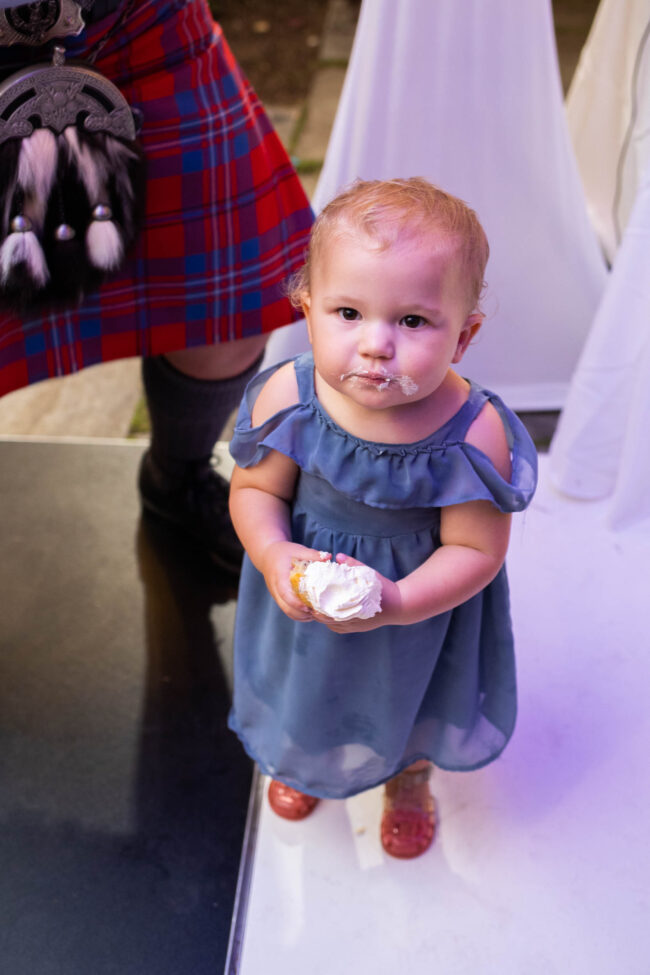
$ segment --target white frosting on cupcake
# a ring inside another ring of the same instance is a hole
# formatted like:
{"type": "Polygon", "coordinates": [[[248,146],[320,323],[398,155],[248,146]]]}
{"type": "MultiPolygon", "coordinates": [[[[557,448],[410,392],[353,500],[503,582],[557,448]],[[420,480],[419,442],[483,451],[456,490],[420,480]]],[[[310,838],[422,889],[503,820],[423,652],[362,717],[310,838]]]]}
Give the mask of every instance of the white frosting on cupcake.
{"type": "Polygon", "coordinates": [[[377,574],[368,566],[351,566],[330,561],[314,561],[307,564],[299,580],[299,589],[316,611],[340,622],[356,618],[365,619],[373,617],[381,608],[381,585],[377,574]]]}

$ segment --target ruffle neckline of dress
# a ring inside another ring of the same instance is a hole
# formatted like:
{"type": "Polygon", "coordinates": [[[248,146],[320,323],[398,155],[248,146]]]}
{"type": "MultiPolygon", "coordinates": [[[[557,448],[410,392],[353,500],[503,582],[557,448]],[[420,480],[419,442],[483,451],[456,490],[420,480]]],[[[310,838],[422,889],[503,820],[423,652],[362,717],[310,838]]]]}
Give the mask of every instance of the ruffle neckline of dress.
{"type": "Polygon", "coordinates": [[[313,384],[313,361],[307,352],[295,360],[300,400],[278,412],[256,427],[251,427],[251,414],[256,392],[282,363],[260,374],[249,386],[241,406],[231,447],[232,454],[239,466],[247,467],[260,462],[269,450],[276,450],[290,457],[303,471],[329,481],[342,494],[375,507],[418,507],[441,506],[486,498],[505,511],[523,510],[530,501],[536,484],[536,452],[523,425],[497,397],[471,382],[468,399],[448,421],[426,438],[406,445],[363,440],[343,429],[328,415],[316,397],[313,384]],[[504,480],[484,453],[464,440],[465,433],[487,401],[492,402],[502,418],[512,457],[511,483],[504,480]]]}

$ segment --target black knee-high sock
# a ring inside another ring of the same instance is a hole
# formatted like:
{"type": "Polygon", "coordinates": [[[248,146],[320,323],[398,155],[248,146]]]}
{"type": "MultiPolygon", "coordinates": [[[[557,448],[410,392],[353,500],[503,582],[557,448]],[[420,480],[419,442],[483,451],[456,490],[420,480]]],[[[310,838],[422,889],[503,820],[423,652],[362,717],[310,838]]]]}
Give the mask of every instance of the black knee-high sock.
{"type": "Polygon", "coordinates": [[[169,477],[181,480],[189,462],[208,459],[227,421],[239,403],[246,385],[258,370],[262,356],[239,375],[222,380],[203,380],[188,376],[177,369],[162,356],[144,358],[142,362],[142,374],[151,423],[151,452],[157,464],[169,477]]]}

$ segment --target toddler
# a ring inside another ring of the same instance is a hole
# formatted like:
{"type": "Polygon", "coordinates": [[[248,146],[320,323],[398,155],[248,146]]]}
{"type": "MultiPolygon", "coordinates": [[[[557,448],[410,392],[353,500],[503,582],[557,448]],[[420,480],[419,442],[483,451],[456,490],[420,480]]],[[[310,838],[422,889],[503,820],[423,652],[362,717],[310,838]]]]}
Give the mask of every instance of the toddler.
{"type": "Polygon", "coordinates": [[[230,501],[232,520],[246,551],[236,620],[234,697],[230,723],[251,755],[272,779],[268,797],[274,812],[289,819],[303,819],[322,797],[341,798],[386,783],[380,842],[389,855],[405,858],[419,855],[432,843],[436,810],[427,784],[432,764],[448,770],[474,770],[497,758],[512,734],[516,710],[515,666],[505,567],[511,512],[526,508],[536,484],[536,451],[522,424],[497,396],[462,378],[454,369],[484,320],[479,305],[489,245],[476,215],[467,205],[420,178],[356,182],[328,205],[315,222],[305,266],[293,282],[293,299],[303,307],[312,351],[263,372],[248,384],[231,447],[236,463],[230,501]],[[296,560],[330,560],[375,569],[381,585],[381,610],[371,617],[334,621],[306,606],[289,581],[296,560]]]}

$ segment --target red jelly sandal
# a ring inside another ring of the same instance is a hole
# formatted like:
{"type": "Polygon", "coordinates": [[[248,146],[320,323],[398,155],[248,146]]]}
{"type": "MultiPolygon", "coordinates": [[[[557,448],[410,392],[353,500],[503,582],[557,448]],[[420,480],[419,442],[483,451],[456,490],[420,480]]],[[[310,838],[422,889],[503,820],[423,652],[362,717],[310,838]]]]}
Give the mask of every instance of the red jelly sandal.
{"type": "Polygon", "coordinates": [[[277,780],[272,780],[268,790],[268,801],[273,811],[280,817],[291,820],[301,820],[309,816],[319,801],[318,798],[301,792],[277,780]]]}
{"type": "Polygon", "coordinates": [[[429,782],[432,766],[427,762],[417,762],[387,782],[385,787],[383,816],[381,822],[381,844],[386,853],[397,858],[414,858],[425,852],[431,845],[435,832],[435,804],[429,788],[429,782]]]}

